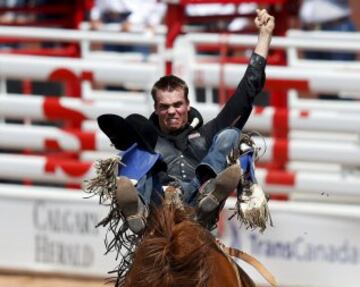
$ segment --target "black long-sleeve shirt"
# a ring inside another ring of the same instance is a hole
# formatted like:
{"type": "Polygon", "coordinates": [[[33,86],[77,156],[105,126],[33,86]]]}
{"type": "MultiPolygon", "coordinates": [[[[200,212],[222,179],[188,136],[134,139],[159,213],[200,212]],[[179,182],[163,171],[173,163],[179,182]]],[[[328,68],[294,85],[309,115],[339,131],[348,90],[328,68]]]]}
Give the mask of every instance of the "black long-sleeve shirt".
{"type": "Polygon", "coordinates": [[[210,144],[214,135],[223,129],[232,126],[242,129],[249,117],[251,113],[255,97],[263,88],[265,81],[265,71],[266,60],[261,56],[254,53],[251,58],[250,62],[242,79],[236,89],[234,94],[224,106],[218,115],[200,128],[199,131],[206,139],[207,144],[210,144]]]}

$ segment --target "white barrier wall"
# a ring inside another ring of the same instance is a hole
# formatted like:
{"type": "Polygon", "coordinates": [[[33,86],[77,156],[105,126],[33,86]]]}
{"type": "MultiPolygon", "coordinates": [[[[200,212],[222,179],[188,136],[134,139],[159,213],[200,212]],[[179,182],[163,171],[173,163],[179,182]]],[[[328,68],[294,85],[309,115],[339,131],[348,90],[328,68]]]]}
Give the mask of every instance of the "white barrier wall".
{"type": "Polygon", "coordinates": [[[75,160],[63,158],[47,156],[29,155],[10,154],[2,153],[0,155],[0,180],[11,180],[20,181],[28,179],[36,182],[62,184],[80,184],[87,178],[91,178],[95,176],[95,170],[92,168],[93,162],[82,162],[75,160]]]}
{"type": "MultiPolygon", "coordinates": [[[[0,180],[12,180],[19,181],[28,180],[40,183],[67,184],[81,184],[84,179],[88,179],[95,176],[95,171],[92,162],[81,161],[42,156],[38,156],[28,155],[28,156],[9,154],[0,154],[0,180]]],[[[258,181],[263,187],[266,192],[273,193],[277,193],[282,192],[290,195],[299,192],[310,193],[318,195],[331,196],[334,194],[341,194],[345,196],[357,196],[360,189],[360,177],[358,173],[353,172],[307,171],[300,170],[295,172],[287,171],[269,170],[261,168],[257,168],[256,173],[258,181]]]]}
{"type": "Polygon", "coordinates": [[[45,120],[50,121],[54,120],[67,121],[75,121],[80,122],[85,119],[95,119],[100,115],[106,113],[114,113],[126,116],[135,112],[146,115],[149,115],[152,108],[151,104],[144,101],[140,104],[137,102],[128,102],[119,100],[115,102],[103,101],[87,101],[79,98],[61,97],[46,97],[30,95],[26,96],[22,95],[13,95],[9,96],[5,95],[0,95],[0,116],[10,119],[22,119],[27,118],[35,120],[45,120]]]}
{"type": "Polygon", "coordinates": [[[329,101],[323,100],[317,105],[313,106],[310,103],[307,105],[301,102],[304,100],[298,100],[299,105],[307,106],[304,108],[298,108],[296,103],[291,104],[289,109],[282,108],[266,107],[255,107],[246,124],[246,129],[253,129],[260,132],[270,133],[277,129],[281,128],[290,130],[296,130],[320,132],[327,132],[356,133],[360,133],[360,119],[359,115],[360,107],[359,103],[355,102],[345,102],[337,101],[333,103],[334,109],[332,110],[327,110],[327,105],[329,101]],[[356,112],[356,108],[358,108],[358,112],[356,112]]]}
{"type": "Polygon", "coordinates": [[[79,190],[68,190],[62,191],[56,188],[26,187],[0,184],[0,208],[2,212],[0,219],[0,226],[2,233],[0,240],[1,249],[0,268],[8,270],[53,273],[61,274],[103,277],[105,278],[107,274],[116,264],[113,254],[104,257],[105,249],[104,244],[105,230],[100,228],[96,229],[95,225],[106,215],[107,210],[98,206],[96,198],[83,199],[87,195],[79,190]]]}
{"type": "Polygon", "coordinates": [[[134,85],[139,88],[150,88],[153,82],[162,75],[162,72],[156,64],[150,63],[131,63],[131,65],[127,62],[119,62],[115,64],[111,61],[101,61],[89,59],[43,57],[39,56],[6,55],[0,55],[0,67],[0,78],[19,79],[30,78],[34,80],[46,80],[52,73],[61,68],[65,67],[77,76],[81,77],[82,73],[91,72],[95,81],[105,84],[120,85],[134,85]]]}
{"type": "MultiPolygon", "coordinates": [[[[23,187],[0,184],[0,208],[5,216],[0,216],[0,229],[4,231],[0,239],[2,250],[0,258],[0,268],[11,270],[24,270],[34,272],[44,272],[103,277],[107,276],[106,272],[115,267],[114,254],[104,256],[104,230],[93,228],[106,214],[106,208],[99,206],[97,198],[84,199],[84,193],[76,190],[61,191],[56,189],[23,187]]],[[[239,248],[258,258],[276,277],[281,286],[292,286],[335,287],[342,286],[357,287],[360,279],[358,270],[360,266],[360,239],[358,229],[360,222],[360,208],[356,206],[281,202],[272,202],[270,206],[275,226],[266,230],[263,234],[253,231],[246,230],[234,219],[230,222],[223,220],[231,214],[229,210],[222,217],[218,233],[223,241],[228,245],[239,248]]],[[[266,285],[261,277],[244,262],[239,263],[252,274],[256,282],[266,285]]],[[[227,204],[227,208],[232,208],[235,202],[230,200],[227,204]]]]}
{"type": "Polygon", "coordinates": [[[115,148],[111,146],[111,142],[103,133],[98,130],[97,132],[83,132],[80,130],[67,130],[54,127],[29,125],[24,128],[24,126],[19,124],[0,124],[0,148],[11,150],[19,150],[30,149],[34,151],[55,150],[70,151],[79,152],[83,150],[94,150],[112,152],[116,152],[115,148]]]}
{"type": "MultiPolygon", "coordinates": [[[[89,101],[83,99],[73,98],[42,97],[33,95],[13,95],[9,96],[0,94],[0,115],[10,119],[20,119],[27,118],[37,120],[67,120],[78,121],[87,119],[91,119],[95,120],[99,115],[106,113],[113,113],[125,116],[135,112],[148,116],[153,112],[153,103],[149,94],[148,98],[128,99],[120,97],[115,98],[111,101],[98,99],[89,101]]],[[[307,104],[300,101],[299,105],[303,105],[307,108],[295,108],[289,109],[269,107],[255,107],[246,125],[246,129],[253,129],[262,132],[270,133],[277,128],[281,128],[293,130],[318,131],[327,132],[360,133],[360,118],[358,114],[360,106],[357,102],[353,103],[349,102],[345,103],[333,104],[335,110],[326,110],[328,101],[322,101],[325,107],[321,109],[321,103],[312,107],[311,102],[307,104]]],[[[210,103],[207,104],[195,102],[193,106],[204,114],[205,120],[209,120],[217,115],[221,108],[218,104],[210,103]]]]}
{"type": "MultiPolygon", "coordinates": [[[[111,100],[91,100],[101,98],[102,92],[92,92],[90,85],[91,79],[106,84],[115,84],[119,82],[135,83],[147,89],[160,69],[155,63],[123,61],[115,65],[112,61],[103,61],[85,58],[75,59],[7,55],[0,57],[0,76],[4,78],[28,78],[46,80],[52,72],[64,67],[75,75],[82,84],[85,99],[11,95],[5,93],[0,96],[0,116],[9,119],[22,120],[59,121],[57,120],[80,122],[87,119],[95,119],[98,115],[111,112],[125,116],[134,111],[148,116],[152,110],[152,101],[149,96],[139,93],[126,94],[120,93],[118,102],[112,93],[111,100]]],[[[359,105],[355,103],[327,103],[323,101],[291,100],[289,111],[271,108],[255,109],[246,127],[268,133],[276,129],[290,131],[298,130],[340,133],[358,133],[360,124],[358,115],[359,105]]],[[[176,71],[182,73],[189,82],[191,87],[195,85],[218,86],[223,78],[225,86],[235,86],[245,70],[245,65],[207,63],[201,62],[201,57],[195,54],[194,45],[199,44],[252,45],[257,41],[255,36],[226,36],[198,34],[184,36],[178,42],[172,54],[176,71]]],[[[38,151],[61,150],[69,151],[90,150],[110,151],[108,143],[96,135],[77,131],[72,132],[48,127],[29,127],[23,130],[17,126],[7,124],[0,126],[0,147],[11,150],[26,148],[38,151]]],[[[285,141],[268,139],[268,149],[262,160],[269,161],[280,159],[291,164],[294,161],[312,161],[358,167],[359,144],[355,141],[339,144],[337,140],[328,142],[298,138],[285,141]]],[[[330,69],[320,66],[309,69],[299,66],[283,67],[267,66],[267,81],[296,81],[304,89],[320,92],[358,91],[359,74],[352,63],[346,70],[336,66],[330,69]]],[[[289,49],[310,47],[316,49],[323,49],[337,41],[330,37],[321,43],[313,38],[305,40],[297,35],[292,38],[273,37],[273,47],[289,49]]],[[[118,39],[111,39],[109,34],[64,31],[56,31],[60,36],[56,40],[75,41],[78,34],[78,41],[87,43],[101,41],[115,43],[127,42],[121,33],[118,39]]],[[[5,155],[1,159],[7,162],[17,158],[27,166],[30,159],[36,166],[35,171],[41,170],[37,176],[33,171],[23,172],[38,180],[53,182],[65,182],[67,177],[62,174],[61,178],[41,177],[47,160],[39,157],[21,160],[21,157],[5,155]]],[[[37,32],[40,39],[54,40],[54,31],[42,30],[17,31],[16,28],[4,28],[3,35],[13,34],[18,36],[33,37],[37,32]]],[[[353,51],[360,50],[358,38],[345,37],[340,43],[335,43],[335,49],[353,51]]],[[[192,103],[203,112],[205,121],[214,116],[220,110],[216,103],[192,103]]],[[[161,47],[164,43],[157,38],[152,40],[135,36],[128,43],[148,44],[161,47]]],[[[3,175],[15,179],[19,178],[19,173],[16,165],[11,164],[13,175],[8,167],[3,175]]],[[[75,168],[82,166],[78,163],[74,163],[75,168]]],[[[82,179],[78,176],[77,183],[82,179]]]]}
{"type": "Polygon", "coordinates": [[[300,161],[305,162],[332,163],[344,166],[356,167],[360,166],[360,146],[358,142],[349,142],[327,141],[304,139],[306,140],[298,139],[284,139],[268,138],[254,137],[255,143],[265,151],[258,161],[263,162],[281,161],[283,162],[300,161]]]}
{"type": "MultiPolygon", "coordinates": [[[[36,151],[51,150],[72,151],[79,152],[85,150],[92,150],[102,152],[117,152],[108,139],[102,132],[82,132],[77,130],[69,131],[53,127],[29,126],[24,129],[23,125],[5,124],[0,124],[0,148],[12,150],[19,150],[30,149],[36,151]]],[[[333,163],[345,166],[360,167],[360,145],[356,142],[349,142],[327,141],[304,139],[282,139],[254,137],[256,144],[264,150],[264,154],[259,159],[260,162],[279,161],[287,162],[295,161],[314,162],[333,163]]]]}
{"type": "MultiPolygon", "coordinates": [[[[360,75],[357,70],[349,71],[323,69],[312,69],[296,67],[267,66],[267,80],[282,80],[284,79],[301,81],[308,86],[307,90],[320,93],[339,93],[344,91],[355,92],[359,90],[358,83],[360,79],[360,75]]],[[[240,75],[245,71],[246,65],[232,64],[225,64],[221,67],[219,64],[201,63],[195,63],[191,78],[193,78],[196,86],[203,86],[218,87],[220,80],[220,74],[224,78],[224,84],[228,87],[236,87],[240,79],[240,75]]]]}

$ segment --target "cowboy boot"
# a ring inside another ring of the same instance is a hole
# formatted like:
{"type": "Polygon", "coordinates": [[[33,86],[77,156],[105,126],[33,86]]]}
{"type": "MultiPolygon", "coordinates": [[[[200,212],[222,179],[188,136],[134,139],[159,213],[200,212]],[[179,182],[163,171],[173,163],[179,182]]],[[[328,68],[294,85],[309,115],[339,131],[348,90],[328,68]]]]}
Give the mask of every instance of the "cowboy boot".
{"type": "Polygon", "coordinates": [[[121,176],[116,178],[116,184],[117,188],[116,193],[116,201],[117,205],[124,216],[129,228],[133,233],[137,234],[141,233],[144,229],[146,225],[146,219],[148,212],[147,208],[140,197],[137,190],[133,184],[130,179],[124,176],[121,176]]]}
{"type": "Polygon", "coordinates": [[[202,185],[199,190],[200,194],[204,194],[205,195],[200,201],[198,205],[199,213],[201,218],[201,214],[207,214],[217,209],[227,198],[235,189],[238,185],[241,177],[241,169],[239,165],[235,164],[228,167],[220,173],[214,178],[209,180],[202,185]]]}

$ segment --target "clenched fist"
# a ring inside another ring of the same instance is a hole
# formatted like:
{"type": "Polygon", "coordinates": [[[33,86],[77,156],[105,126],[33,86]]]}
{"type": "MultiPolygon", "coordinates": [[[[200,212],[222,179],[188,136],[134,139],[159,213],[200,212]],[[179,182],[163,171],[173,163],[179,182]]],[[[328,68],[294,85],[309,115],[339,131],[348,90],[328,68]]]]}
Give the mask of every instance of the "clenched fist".
{"type": "Polygon", "coordinates": [[[274,29],[275,25],[275,19],[273,16],[269,15],[266,9],[261,9],[263,10],[258,9],[256,10],[257,16],[254,21],[256,26],[258,29],[260,34],[269,34],[271,35],[274,29]]]}

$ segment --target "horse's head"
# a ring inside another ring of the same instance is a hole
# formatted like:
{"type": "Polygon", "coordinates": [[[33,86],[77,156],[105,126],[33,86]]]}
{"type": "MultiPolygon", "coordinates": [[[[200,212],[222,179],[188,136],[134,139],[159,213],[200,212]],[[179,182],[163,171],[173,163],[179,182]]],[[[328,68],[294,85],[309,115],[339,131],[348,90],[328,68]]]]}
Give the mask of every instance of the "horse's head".
{"type": "Polygon", "coordinates": [[[149,219],[148,225],[143,238],[135,252],[133,264],[128,274],[125,285],[134,287],[147,286],[206,286],[211,268],[208,258],[209,250],[215,243],[210,233],[193,220],[194,214],[194,210],[182,208],[180,210],[175,204],[165,204],[160,208],[155,210],[149,219]]]}

